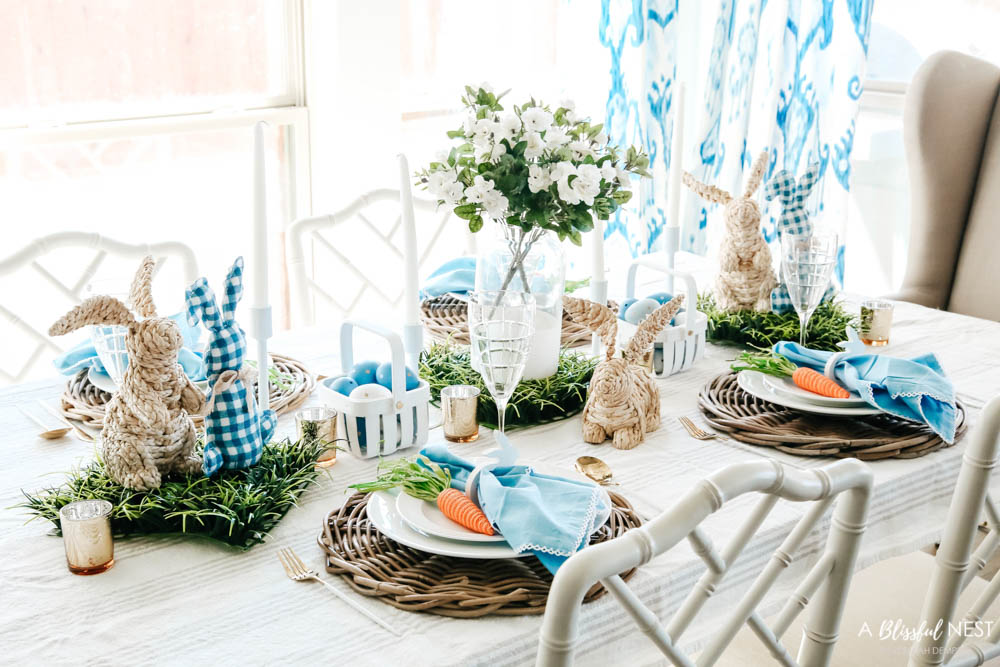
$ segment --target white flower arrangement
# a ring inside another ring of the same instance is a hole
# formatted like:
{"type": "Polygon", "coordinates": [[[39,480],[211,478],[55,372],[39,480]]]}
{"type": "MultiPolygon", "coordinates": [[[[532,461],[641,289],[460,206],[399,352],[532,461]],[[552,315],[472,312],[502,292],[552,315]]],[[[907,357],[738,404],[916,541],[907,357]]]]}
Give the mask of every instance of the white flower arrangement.
{"type": "Polygon", "coordinates": [[[447,134],[460,143],[416,175],[418,181],[443,205],[451,206],[458,217],[467,220],[472,233],[482,228],[484,215],[509,226],[508,235],[524,236],[524,250],[546,230],[580,246],[583,232],[593,230],[593,216],[605,220],[631,198],[630,175],[649,177],[649,159],[642,151],[630,146],[622,157],[616,147],[611,146],[601,124],[591,125],[588,119],[578,117],[573,103],[565,100],[555,110],[533,99],[505,111],[498,96],[486,85],[475,88],[467,85],[462,100],[468,113],[461,127],[447,134]]]}

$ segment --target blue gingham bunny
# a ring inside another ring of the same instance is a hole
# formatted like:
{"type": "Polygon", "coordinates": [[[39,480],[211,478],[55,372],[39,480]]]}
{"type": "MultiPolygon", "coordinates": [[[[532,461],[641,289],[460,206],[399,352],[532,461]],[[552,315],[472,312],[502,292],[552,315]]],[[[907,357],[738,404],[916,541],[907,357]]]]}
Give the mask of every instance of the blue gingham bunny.
{"type": "MultiPolygon", "coordinates": [[[[778,171],[764,187],[764,197],[768,202],[778,198],[783,209],[777,223],[777,239],[780,244],[781,235],[786,232],[799,235],[808,235],[812,233],[812,225],[805,207],[805,203],[815,187],[819,177],[821,168],[819,163],[811,163],[796,185],[793,174],[786,170],[778,171]]],[[[795,310],[782,276],[780,284],[771,291],[771,311],[780,314],[795,310]]],[[[833,296],[832,286],[824,296],[824,300],[833,296]]]]}
{"type": "Polygon", "coordinates": [[[234,318],[237,305],[242,295],[243,258],[239,256],[232,266],[225,282],[225,290],[221,310],[217,304],[215,295],[205,278],[198,279],[186,292],[188,321],[194,326],[200,319],[209,331],[209,342],[205,356],[206,372],[210,385],[207,401],[206,434],[203,468],[205,476],[211,476],[221,469],[238,469],[252,466],[260,460],[264,444],[271,438],[277,421],[275,413],[271,410],[258,411],[252,390],[252,383],[244,365],[246,353],[246,341],[244,333],[234,318]]]}

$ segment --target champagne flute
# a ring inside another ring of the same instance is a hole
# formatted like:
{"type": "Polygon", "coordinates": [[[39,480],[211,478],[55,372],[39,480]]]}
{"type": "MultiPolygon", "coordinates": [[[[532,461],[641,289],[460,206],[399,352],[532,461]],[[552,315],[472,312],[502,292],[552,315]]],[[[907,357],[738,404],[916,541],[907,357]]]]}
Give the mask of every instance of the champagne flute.
{"type": "Polygon", "coordinates": [[[782,273],[791,301],[800,319],[800,345],[805,346],[808,323],[828,287],[837,259],[837,234],[830,232],[817,232],[807,235],[790,234],[786,232],[781,237],[781,261],[782,273]]]}
{"type": "Polygon", "coordinates": [[[470,336],[470,357],[473,366],[482,376],[486,387],[494,399],[497,407],[499,432],[504,433],[506,407],[523,374],[532,339],[535,307],[535,300],[529,293],[509,291],[477,291],[470,294],[468,302],[468,317],[470,336]]]}

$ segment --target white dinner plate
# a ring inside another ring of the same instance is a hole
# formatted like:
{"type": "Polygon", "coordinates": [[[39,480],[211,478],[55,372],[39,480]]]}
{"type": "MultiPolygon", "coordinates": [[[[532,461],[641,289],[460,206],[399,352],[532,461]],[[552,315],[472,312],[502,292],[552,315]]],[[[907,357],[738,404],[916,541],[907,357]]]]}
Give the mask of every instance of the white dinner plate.
{"type": "Polygon", "coordinates": [[[863,416],[881,414],[880,410],[869,406],[861,407],[840,407],[823,405],[776,393],[765,381],[766,375],[757,371],[744,370],[739,372],[737,376],[738,386],[748,393],[763,400],[799,411],[836,416],[863,416]]]}
{"type": "Polygon", "coordinates": [[[403,520],[396,508],[396,496],[388,491],[377,491],[371,495],[367,505],[367,514],[373,525],[387,537],[403,544],[422,551],[447,556],[480,559],[527,557],[534,554],[529,551],[522,554],[516,553],[506,542],[492,543],[482,543],[455,541],[423,534],[414,529],[403,520]]]}
{"type": "Polygon", "coordinates": [[[849,398],[836,398],[823,396],[803,389],[795,384],[791,377],[778,377],[765,374],[763,382],[777,394],[794,399],[802,400],[819,405],[834,407],[868,407],[866,401],[853,392],[849,398]]]}
{"type": "Polygon", "coordinates": [[[434,537],[473,543],[506,543],[504,537],[497,532],[492,535],[487,535],[469,530],[448,518],[442,513],[435,503],[419,499],[401,492],[396,499],[396,510],[404,521],[411,527],[423,534],[434,537]]]}

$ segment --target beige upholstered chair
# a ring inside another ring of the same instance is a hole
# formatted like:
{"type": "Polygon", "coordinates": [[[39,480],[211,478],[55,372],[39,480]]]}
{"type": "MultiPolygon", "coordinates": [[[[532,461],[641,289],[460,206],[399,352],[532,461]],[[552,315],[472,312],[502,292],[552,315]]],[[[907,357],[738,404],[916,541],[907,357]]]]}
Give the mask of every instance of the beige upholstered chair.
{"type": "Polygon", "coordinates": [[[994,285],[997,272],[997,250],[1000,245],[1000,109],[997,104],[1000,87],[1000,67],[958,52],[944,51],[930,56],[915,74],[907,93],[903,123],[912,202],[911,234],[906,273],[898,299],[993,320],[1000,320],[1000,295],[994,285]]]}

